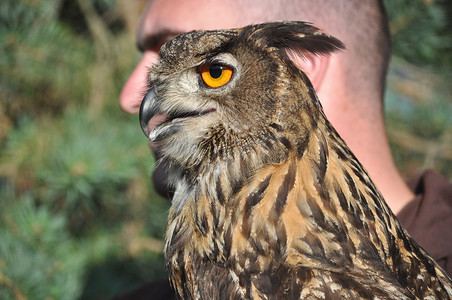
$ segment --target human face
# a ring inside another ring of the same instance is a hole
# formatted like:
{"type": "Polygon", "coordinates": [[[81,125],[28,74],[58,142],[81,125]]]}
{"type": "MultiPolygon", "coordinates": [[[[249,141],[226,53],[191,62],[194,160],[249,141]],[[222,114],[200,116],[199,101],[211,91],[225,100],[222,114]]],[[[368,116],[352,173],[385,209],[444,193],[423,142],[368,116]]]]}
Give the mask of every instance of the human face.
{"type": "MultiPolygon", "coordinates": [[[[141,59],[129,77],[122,90],[120,97],[120,105],[123,110],[129,113],[138,113],[139,109],[146,86],[146,80],[148,68],[154,64],[158,58],[159,49],[165,42],[177,35],[192,30],[202,29],[204,30],[219,29],[241,27],[251,23],[261,22],[260,17],[252,17],[259,14],[253,13],[253,7],[250,3],[248,7],[241,7],[234,1],[200,0],[195,1],[187,0],[155,0],[149,2],[146,9],[142,15],[137,34],[138,45],[143,54],[141,59]]],[[[150,122],[156,123],[162,120],[155,119],[150,122]]],[[[148,127],[152,127],[156,125],[151,123],[148,127]]]]}

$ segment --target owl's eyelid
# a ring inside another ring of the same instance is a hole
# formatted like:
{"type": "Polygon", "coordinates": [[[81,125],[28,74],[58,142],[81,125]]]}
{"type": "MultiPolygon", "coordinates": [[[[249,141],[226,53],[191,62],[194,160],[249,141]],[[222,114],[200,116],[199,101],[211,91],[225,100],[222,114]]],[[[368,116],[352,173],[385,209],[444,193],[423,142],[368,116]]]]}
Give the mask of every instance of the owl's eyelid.
{"type": "Polygon", "coordinates": [[[234,74],[235,72],[235,68],[232,66],[222,63],[206,63],[201,65],[200,65],[196,68],[197,72],[198,73],[202,73],[202,72],[207,70],[207,68],[205,67],[217,66],[221,67],[223,69],[231,69],[234,74]]]}
{"type": "Polygon", "coordinates": [[[201,65],[201,66],[208,65],[223,65],[230,68],[235,69],[233,65],[225,56],[225,53],[221,53],[223,54],[219,54],[212,57],[207,58],[201,65]]]}
{"type": "Polygon", "coordinates": [[[215,65],[222,66],[233,69],[234,70],[235,68],[229,64],[223,61],[223,60],[214,59],[212,60],[208,60],[203,63],[197,67],[198,70],[206,66],[210,66],[215,65]]]}

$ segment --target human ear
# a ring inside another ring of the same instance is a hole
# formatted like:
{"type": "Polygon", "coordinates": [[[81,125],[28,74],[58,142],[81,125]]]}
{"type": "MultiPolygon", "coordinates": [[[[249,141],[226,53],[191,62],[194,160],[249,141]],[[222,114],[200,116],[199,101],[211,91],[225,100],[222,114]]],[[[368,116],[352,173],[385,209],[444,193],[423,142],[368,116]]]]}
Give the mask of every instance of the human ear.
{"type": "Polygon", "coordinates": [[[330,56],[321,55],[321,56],[313,54],[307,54],[299,55],[293,52],[289,52],[288,55],[292,62],[307,75],[317,93],[319,91],[328,67],[330,59],[330,56]]]}

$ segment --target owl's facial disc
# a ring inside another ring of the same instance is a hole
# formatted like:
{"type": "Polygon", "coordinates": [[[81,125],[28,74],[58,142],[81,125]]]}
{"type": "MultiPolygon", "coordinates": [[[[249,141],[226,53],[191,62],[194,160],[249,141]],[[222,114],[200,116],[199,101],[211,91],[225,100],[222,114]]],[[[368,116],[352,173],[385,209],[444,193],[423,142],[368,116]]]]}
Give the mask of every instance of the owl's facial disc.
{"type": "Polygon", "coordinates": [[[190,111],[166,112],[161,111],[161,106],[156,93],[155,86],[148,91],[141,104],[139,113],[140,123],[143,132],[152,142],[156,142],[172,135],[178,132],[184,124],[184,122],[194,118],[200,117],[217,111],[213,108],[197,111],[190,111]],[[157,119],[159,120],[157,124],[154,128],[150,128],[150,124],[154,124],[157,119]]]}

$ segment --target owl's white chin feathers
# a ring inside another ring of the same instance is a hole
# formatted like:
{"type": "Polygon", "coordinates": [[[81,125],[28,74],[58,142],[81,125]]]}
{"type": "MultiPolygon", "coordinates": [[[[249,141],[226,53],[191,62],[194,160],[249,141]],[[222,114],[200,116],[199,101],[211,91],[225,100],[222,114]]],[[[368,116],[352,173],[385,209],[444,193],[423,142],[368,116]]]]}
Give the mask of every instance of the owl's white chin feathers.
{"type": "Polygon", "coordinates": [[[197,122],[203,122],[198,119],[203,117],[216,111],[215,109],[208,109],[203,111],[197,112],[183,113],[179,115],[168,115],[167,119],[163,122],[159,124],[151,130],[148,136],[151,142],[157,142],[166,138],[174,134],[179,132],[189,121],[194,121],[195,118],[197,122]]]}

